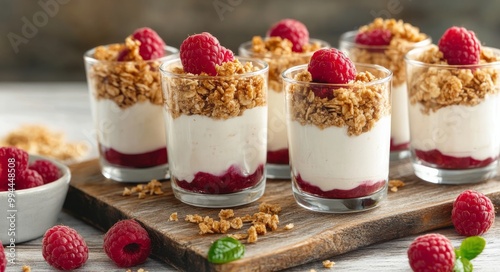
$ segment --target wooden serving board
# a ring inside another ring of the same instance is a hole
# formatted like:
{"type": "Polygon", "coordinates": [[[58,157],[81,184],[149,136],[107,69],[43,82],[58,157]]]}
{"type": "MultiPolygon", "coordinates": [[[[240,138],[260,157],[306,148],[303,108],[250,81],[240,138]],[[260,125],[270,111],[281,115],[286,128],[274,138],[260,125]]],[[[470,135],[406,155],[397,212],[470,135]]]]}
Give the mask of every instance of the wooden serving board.
{"type": "MultiPolygon", "coordinates": [[[[451,216],[452,202],[460,192],[469,188],[477,190],[489,196],[497,207],[500,203],[500,183],[498,178],[473,185],[436,185],[421,181],[414,175],[408,160],[390,166],[390,179],[402,179],[407,184],[394,193],[389,191],[388,198],[379,207],[365,212],[350,214],[327,214],[312,212],[302,208],[296,204],[293,197],[289,180],[267,180],[265,195],[257,202],[234,209],[236,216],[257,213],[260,202],[266,202],[281,205],[280,226],[278,230],[259,237],[256,244],[246,244],[246,252],[242,259],[222,265],[215,265],[208,262],[206,256],[211,243],[225,234],[198,235],[198,225],[184,221],[185,214],[207,215],[216,218],[220,209],[209,209],[193,207],[182,203],[175,198],[171,190],[169,181],[163,182],[162,188],[166,194],[138,199],[137,196],[122,196],[123,189],[134,185],[107,180],[100,173],[97,160],[92,160],[71,166],[72,178],[66,202],[65,208],[90,223],[105,231],[120,219],[133,218],[141,222],[151,235],[153,246],[153,254],[158,258],[184,271],[274,271],[291,267],[316,260],[322,260],[375,243],[419,233],[451,225],[451,216]],[[169,215],[176,211],[179,216],[179,222],[169,221],[169,215]],[[294,223],[294,228],[288,231],[282,228],[289,223],[294,223]]],[[[232,230],[228,233],[245,233],[247,226],[239,231],[232,230]]]]}

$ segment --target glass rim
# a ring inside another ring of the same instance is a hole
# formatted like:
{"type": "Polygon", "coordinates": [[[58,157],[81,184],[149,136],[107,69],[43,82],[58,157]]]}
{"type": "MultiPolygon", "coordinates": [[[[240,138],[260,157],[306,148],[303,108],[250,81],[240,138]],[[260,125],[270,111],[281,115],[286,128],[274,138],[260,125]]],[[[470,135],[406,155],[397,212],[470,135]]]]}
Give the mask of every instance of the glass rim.
{"type": "MultiPolygon", "coordinates": [[[[500,61],[496,61],[487,63],[469,64],[465,65],[437,64],[426,63],[415,59],[415,57],[419,55],[424,51],[437,46],[433,44],[425,47],[412,49],[405,56],[405,62],[412,65],[422,67],[432,68],[455,69],[467,69],[482,68],[494,66],[500,66],[500,61]]],[[[482,49],[487,49],[492,51],[496,56],[500,57],[500,49],[495,48],[491,47],[482,46],[482,49]]]]}
{"type": "MultiPolygon", "coordinates": [[[[168,53],[168,54],[156,59],[148,60],[135,61],[131,60],[126,61],[110,60],[100,60],[93,57],[93,54],[95,51],[99,46],[92,48],[86,51],[83,56],[84,56],[84,60],[91,63],[96,63],[101,62],[99,63],[120,64],[128,63],[147,62],[161,62],[174,56],[180,52],[177,48],[171,46],[165,45],[164,48],[165,52],[168,53]]],[[[106,44],[101,46],[108,47],[115,44],[106,44]]]]}
{"type": "Polygon", "coordinates": [[[215,76],[207,75],[185,74],[179,74],[169,71],[167,67],[175,63],[179,63],[181,68],[183,66],[179,57],[172,58],[162,63],[159,68],[162,77],[165,76],[181,78],[185,79],[208,80],[221,79],[246,77],[255,76],[263,73],[267,73],[269,69],[268,63],[260,59],[247,57],[235,56],[240,62],[242,61],[256,63],[260,66],[258,70],[242,74],[228,75],[221,76],[217,75],[215,76]]]}
{"type": "MultiPolygon", "coordinates": [[[[243,43],[239,45],[238,50],[252,56],[253,57],[266,57],[270,58],[283,57],[285,56],[278,54],[271,53],[273,52],[256,53],[251,50],[252,40],[243,43]]],[[[309,41],[310,43],[315,42],[319,42],[322,46],[319,48],[330,48],[331,46],[328,42],[323,40],[317,39],[311,39],[310,37],[309,41]]],[[[312,55],[315,51],[310,51],[312,52],[293,52],[293,54],[286,56],[296,57],[312,55]]],[[[267,36],[266,36],[262,38],[265,40],[271,37],[267,36]]]]}
{"type": "MultiPolygon", "coordinates": [[[[349,47],[353,47],[363,49],[368,49],[372,50],[376,49],[383,50],[390,48],[390,46],[388,45],[379,45],[375,46],[371,45],[364,45],[355,43],[354,40],[355,36],[358,34],[359,30],[352,30],[354,31],[349,31],[342,34],[339,39],[339,44],[343,43],[349,46],[349,47]]],[[[418,48],[429,45],[432,43],[432,38],[426,34],[423,35],[426,35],[426,39],[423,40],[418,42],[408,42],[408,44],[410,44],[414,47],[418,47],[418,48]]]]}
{"type": "MultiPolygon", "coordinates": [[[[288,77],[288,74],[302,70],[307,70],[308,64],[304,64],[296,66],[287,69],[281,73],[281,77],[284,81],[288,83],[299,84],[314,86],[325,86],[337,88],[344,87],[351,87],[355,85],[354,83],[337,84],[333,83],[308,82],[304,81],[299,81],[292,78],[288,77]]],[[[360,63],[355,62],[355,67],[362,67],[375,69],[381,71],[386,74],[385,76],[376,80],[368,82],[362,84],[366,86],[371,86],[375,85],[382,84],[389,82],[392,80],[393,75],[392,71],[382,66],[374,64],[360,63]]]]}

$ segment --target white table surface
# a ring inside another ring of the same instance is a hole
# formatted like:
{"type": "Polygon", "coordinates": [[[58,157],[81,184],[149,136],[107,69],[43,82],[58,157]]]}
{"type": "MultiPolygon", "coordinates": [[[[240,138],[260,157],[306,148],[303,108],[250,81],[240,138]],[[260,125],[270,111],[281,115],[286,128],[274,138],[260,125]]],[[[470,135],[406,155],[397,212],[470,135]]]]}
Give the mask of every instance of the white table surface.
{"type": "MultiPolygon", "coordinates": [[[[97,154],[86,85],[85,83],[0,83],[0,137],[23,124],[42,124],[54,130],[62,131],[66,134],[68,141],[86,141],[90,148],[90,152],[84,159],[96,158],[97,154]]],[[[336,263],[333,269],[324,269],[320,260],[286,270],[295,272],[312,270],[321,271],[411,271],[406,255],[406,250],[416,235],[403,238],[372,245],[343,255],[331,257],[330,260],[336,263]]],[[[102,232],[62,210],[58,223],[72,227],[82,234],[89,246],[89,259],[85,265],[76,271],[126,271],[115,266],[105,254],[102,248],[102,232]]],[[[487,246],[483,253],[473,261],[475,271],[500,271],[500,219],[497,219],[494,226],[483,236],[487,241],[487,246]]],[[[46,264],[41,254],[41,238],[32,241],[16,245],[16,265],[9,265],[6,271],[21,271],[22,265],[30,265],[34,272],[55,270],[46,264]]],[[[148,271],[178,271],[171,266],[155,259],[150,259],[145,263],[132,269],[133,272],[142,267],[148,271]]],[[[454,246],[458,246],[463,238],[457,235],[451,227],[434,231],[445,235],[452,240],[454,246]]]]}

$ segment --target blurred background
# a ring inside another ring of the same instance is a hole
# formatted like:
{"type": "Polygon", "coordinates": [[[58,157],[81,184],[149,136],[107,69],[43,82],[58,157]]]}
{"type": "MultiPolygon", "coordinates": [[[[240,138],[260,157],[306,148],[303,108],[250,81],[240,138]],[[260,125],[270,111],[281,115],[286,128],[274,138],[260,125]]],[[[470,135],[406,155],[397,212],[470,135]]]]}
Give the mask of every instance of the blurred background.
{"type": "Polygon", "coordinates": [[[311,37],[325,40],[337,47],[339,37],[343,32],[356,29],[361,25],[369,23],[376,17],[401,19],[418,27],[436,42],[444,31],[452,25],[463,26],[475,31],[481,42],[486,46],[500,47],[500,1],[488,0],[473,1],[387,0],[358,0],[354,1],[336,0],[203,0],[104,0],[0,0],[0,81],[84,81],[85,77],[82,56],[86,50],[96,46],[110,43],[121,42],[138,27],[148,26],[156,30],[167,44],[178,48],[181,42],[190,34],[208,31],[218,38],[221,44],[231,49],[236,53],[240,43],[250,40],[253,35],[264,35],[272,24],[283,18],[294,18],[300,20],[308,27],[311,37]]]}

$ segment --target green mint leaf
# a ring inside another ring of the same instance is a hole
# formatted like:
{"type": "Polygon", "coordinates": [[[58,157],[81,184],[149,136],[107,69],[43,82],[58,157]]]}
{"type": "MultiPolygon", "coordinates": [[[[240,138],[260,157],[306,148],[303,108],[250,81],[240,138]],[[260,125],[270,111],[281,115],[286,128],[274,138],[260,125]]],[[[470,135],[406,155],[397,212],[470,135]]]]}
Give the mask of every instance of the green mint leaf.
{"type": "Polygon", "coordinates": [[[486,244],[486,240],[483,238],[479,236],[470,236],[472,237],[468,237],[462,241],[459,251],[460,251],[460,256],[467,259],[467,260],[471,260],[478,256],[483,250],[484,249],[486,244]]]}
{"type": "Polygon", "coordinates": [[[458,257],[455,262],[453,272],[472,272],[473,270],[473,266],[471,262],[469,260],[462,257],[458,257]]]}
{"type": "Polygon", "coordinates": [[[224,237],[215,241],[211,246],[208,252],[208,261],[213,263],[220,264],[230,262],[236,260],[240,258],[244,255],[245,249],[244,245],[240,241],[235,239],[231,237],[224,237]]]}

